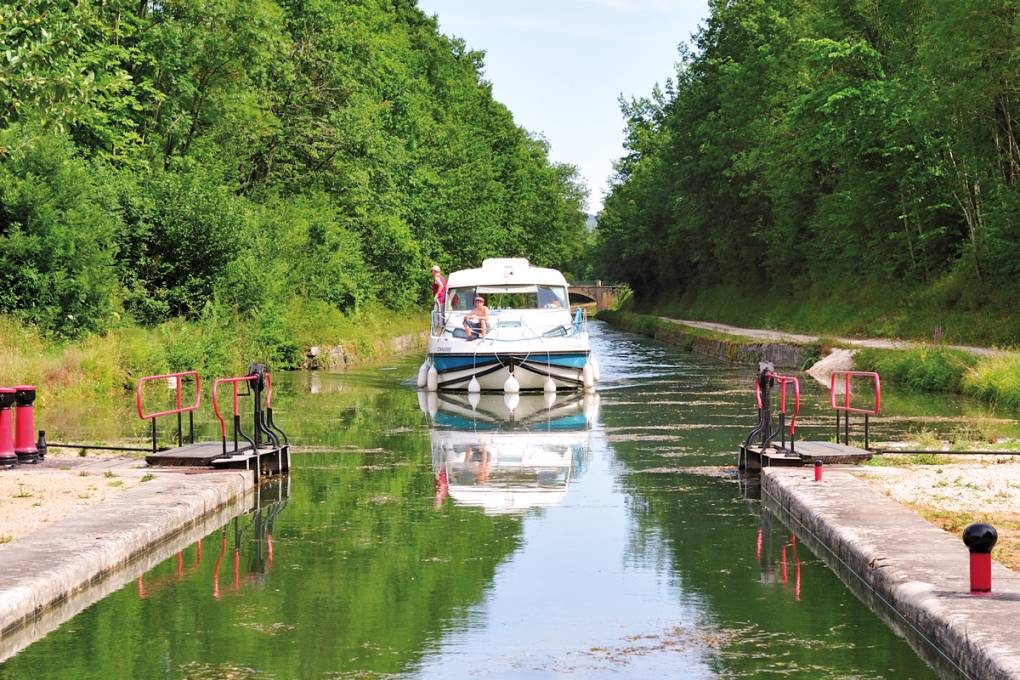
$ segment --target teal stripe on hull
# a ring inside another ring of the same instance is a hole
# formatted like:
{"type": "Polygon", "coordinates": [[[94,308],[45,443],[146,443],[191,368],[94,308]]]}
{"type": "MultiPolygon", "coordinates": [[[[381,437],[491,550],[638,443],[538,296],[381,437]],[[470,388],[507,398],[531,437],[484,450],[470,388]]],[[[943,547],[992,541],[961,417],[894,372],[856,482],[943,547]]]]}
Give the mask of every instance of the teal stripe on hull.
{"type": "Polygon", "coordinates": [[[474,356],[438,355],[433,354],[431,358],[434,365],[439,373],[459,370],[473,367],[480,368],[493,365],[499,363],[495,357],[491,356],[486,356],[472,357],[474,356]]]}
{"type": "Polygon", "coordinates": [[[535,353],[529,354],[519,353],[495,355],[449,355],[435,354],[431,355],[431,359],[439,373],[443,373],[471,368],[482,368],[498,364],[507,364],[512,360],[514,364],[519,364],[526,359],[529,364],[548,365],[564,368],[582,369],[587,361],[587,353],[553,354],[535,353]]]}
{"type": "MultiPolygon", "coordinates": [[[[496,430],[501,428],[506,424],[502,422],[491,422],[481,419],[470,419],[464,416],[446,413],[441,411],[434,417],[434,424],[458,430],[496,430]]],[[[532,431],[557,431],[561,430],[570,431],[582,431],[586,429],[587,423],[585,415],[577,414],[553,419],[549,421],[538,421],[528,424],[528,429],[532,431]]]]}

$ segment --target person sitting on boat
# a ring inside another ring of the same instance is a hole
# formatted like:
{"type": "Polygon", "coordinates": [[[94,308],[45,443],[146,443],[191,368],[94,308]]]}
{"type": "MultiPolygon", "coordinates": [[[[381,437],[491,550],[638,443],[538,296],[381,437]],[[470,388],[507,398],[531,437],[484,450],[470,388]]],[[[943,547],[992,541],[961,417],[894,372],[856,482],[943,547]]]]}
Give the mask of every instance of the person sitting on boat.
{"type": "Polygon", "coordinates": [[[459,482],[461,483],[483,485],[487,482],[491,474],[488,447],[483,444],[477,451],[474,446],[469,446],[465,454],[459,482]]]}
{"type": "Polygon", "coordinates": [[[464,328],[469,340],[473,340],[477,337],[484,339],[487,333],[488,321],[488,308],[486,307],[484,298],[478,295],[474,299],[474,309],[466,315],[464,319],[464,328]]]}

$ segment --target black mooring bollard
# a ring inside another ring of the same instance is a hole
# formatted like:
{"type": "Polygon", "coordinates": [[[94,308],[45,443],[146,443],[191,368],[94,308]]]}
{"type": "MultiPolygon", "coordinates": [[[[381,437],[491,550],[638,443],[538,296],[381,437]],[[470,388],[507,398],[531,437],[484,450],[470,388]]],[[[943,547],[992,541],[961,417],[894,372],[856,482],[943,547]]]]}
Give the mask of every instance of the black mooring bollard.
{"type": "Polygon", "coordinates": [[[46,440],[46,434],[44,430],[39,430],[36,445],[37,450],[40,460],[45,458],[47,451],[48,446],[46,440]]]}
{"type": "Polygon", "coordinates": [[[963,540],[970,552],[970,584],[972,593],[987,593],[991,591],[992,584],[991,577],[991,552],[997,541],[997,531],[990,525],[983,523],[975,523],[966,527],[963,532],[963,540]]]}
{"type": "Polygon", "coordinates": [[[814,481],[818,482],[822,481],[823,465],[823,461],[819,459],[815,461],[814,468],[814,481]]]}

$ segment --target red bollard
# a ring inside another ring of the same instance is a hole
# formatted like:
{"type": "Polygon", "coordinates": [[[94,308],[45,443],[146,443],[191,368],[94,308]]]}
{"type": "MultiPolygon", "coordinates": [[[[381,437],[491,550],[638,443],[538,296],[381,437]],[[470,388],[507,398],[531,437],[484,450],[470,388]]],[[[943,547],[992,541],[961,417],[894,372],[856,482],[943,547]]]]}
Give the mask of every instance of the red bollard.
{"type": "Polygon", "coordinates": [[[814,474],[814,481],[818,482],[822,481],[823,461],[819,459],[815,461],[814,474]]]}
{"type": "Polygon", "coordinates": [[[15,443],[14,448],[20,463],[37,463],[39,459],[35,438],[34,414],[32,405],[36,397],[36,390],[34,386],[23,385],[15,387],[15,443]]]}
{"type": "Polygon", "coordinates": [[[991,572],[991,552],[997,541],[997,532],[992,526],[982,523],[976,523],[965,527],[963,534],[963,540],[970,552],[970,578],[971,594],[977,594],[990,593],[992,585],[991,572]]]}
{"type": "Polygon", "coordinates": [[[16,389],[11,388],[0,388],[0,467],[11,466],[19,461],[15,452],[14,439],[14,425],[12,408],[15,402],[16,389]]]}

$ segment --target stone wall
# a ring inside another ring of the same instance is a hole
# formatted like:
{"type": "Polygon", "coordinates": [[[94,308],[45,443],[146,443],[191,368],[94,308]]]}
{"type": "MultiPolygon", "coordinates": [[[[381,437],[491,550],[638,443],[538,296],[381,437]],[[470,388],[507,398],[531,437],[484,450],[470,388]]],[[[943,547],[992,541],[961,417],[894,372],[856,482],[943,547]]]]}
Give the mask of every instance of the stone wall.
{"type": "Polygon", "coordinates": [[[683,326],[662,321],[652,316],[629,313],[604,313],[599,313],[599,318],[621,328],[681,347],[688,351],[731,362],[754,365],[761,361],[771,361],[777,369],[800,369],[811,359],[817,358],[819,352],[817,347],[810,345],[798,345],[790,343],[750,341],[738,338],[733,339],[709,337],[686,331],[683,326]]]}
{"type": "MultiPolygon", "coordinates": [[[[369,358],[342,345],[323,345],[310,347],[301,365],[301,369],[314,370],[337,370],[355,367],[363,364],[369,358]]],[[[391,338],[378,342],[372,356],[396,354],[404,354],[421,349],[425,346],[428,336],[427,332],[420,332],[391,338]]]]}

